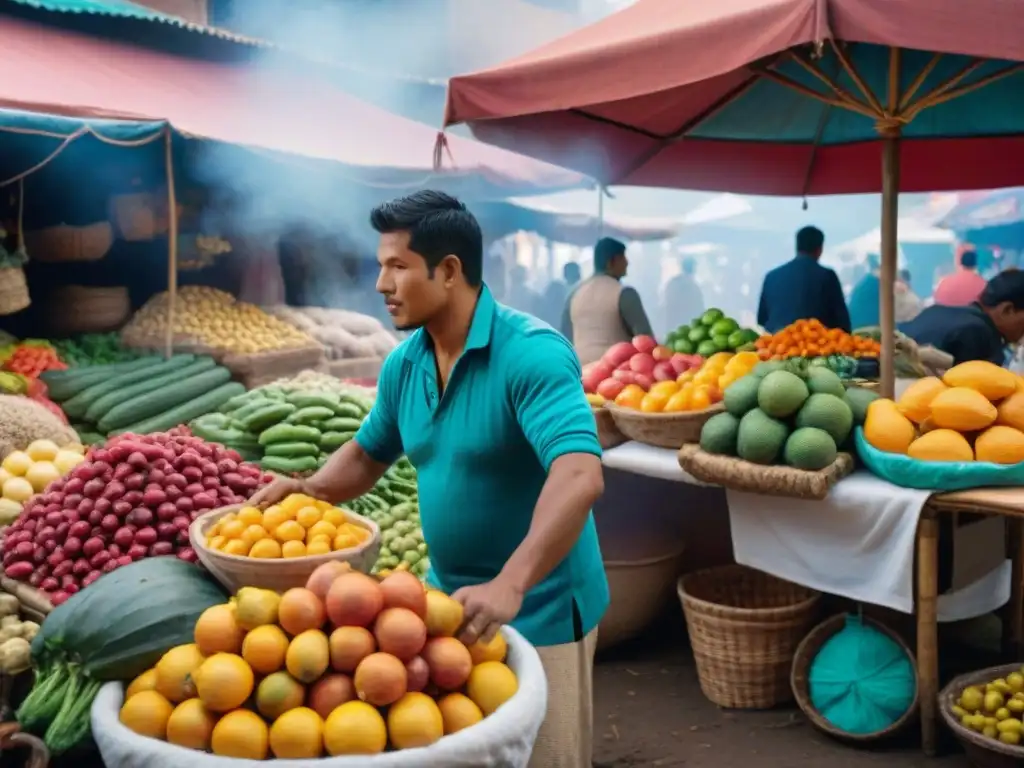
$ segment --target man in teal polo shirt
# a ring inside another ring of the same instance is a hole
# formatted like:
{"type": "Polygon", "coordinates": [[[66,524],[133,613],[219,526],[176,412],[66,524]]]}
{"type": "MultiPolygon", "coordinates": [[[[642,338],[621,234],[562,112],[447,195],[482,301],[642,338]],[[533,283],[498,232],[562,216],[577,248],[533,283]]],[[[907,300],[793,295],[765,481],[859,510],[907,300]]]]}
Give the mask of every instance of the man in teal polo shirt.
{"type": "Polygon", "coordinates": [[[378,287],[397,328],[414,332],[384,360],[375,405],[354,440],[337,451],[320,471],[307,480],[281,480],[259,494],[253,502],[272,503],[295,491],[337,503],[365,494],[401,454],[407,455],[418,471],[421,520],[432,566],[429,581],[462,602],[465,612],[462,640],[488,639],[506,622],[521,631],[539,650],[550,682],[548,711],[530,763],[538,768],[590,768],[592,745],[591,673],[597,626],[608,604],[608,590],[591,509],[603,489],[600,449],[593,418],[582,388],[580,363],[565,337],[535,318],[497,303],[482,281],[483,243],[478,222],[462,203],[441,192],[425,191],[376,207],[370,221],[380,235],[378,287]]]}

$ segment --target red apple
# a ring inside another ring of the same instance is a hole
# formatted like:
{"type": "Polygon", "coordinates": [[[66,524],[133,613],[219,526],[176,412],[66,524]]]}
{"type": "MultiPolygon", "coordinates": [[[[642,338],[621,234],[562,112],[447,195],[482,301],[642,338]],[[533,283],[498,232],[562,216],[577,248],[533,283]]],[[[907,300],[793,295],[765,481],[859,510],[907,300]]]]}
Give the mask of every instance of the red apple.
{"type": "Polygon", "coordinates": [[[614,378],[608,378],[601,382],[597,387],[596,393],[608,400],[614,400],[626,385],[625,383],[614,378]]]}
{"type": "Polygon", "coordinates": [[[652,357],[658,362],[670,360],[674,354],[673,350],[668,347],[662,345],[658,345],[651,352],[652,357]]]}
{"type": "Polygon", "coordinates": [[[689,363],[685,355],[677,353],[671,357],[670,363],[677,376],[680,375],[689,369],[689,363]]]}
{"type": "Polygon", "coordinates": [[[653,378],[657,381],[673,381],[678,375],[675,371],[671,363],[667,361],[662,361],[655,364],[653,371],[653,378]]]}
{"type": "Polygon", "coordinates": [[[600,376],[601,380],[610,377],[615,367],[602,360],[600,360],[590,364],[595,374],[600,376]]]}
{"type": "Polygon", "coordinates": [[[633,382],[646,391],[650,390],[654,383],[653,377],[647,374],[641,373],[635,373],[633,382]]]}
{"type": "Polygon", "coordinates": [[[629,359],[623,363],[617,366],[614,370],[621,371],[632,371],[629,359]]]}
{"type": "Polygon", "coordinates": [[[656,341],[653,337],[646,335],[637,335],[632,340],[632,345],[637,352],[648,353],[652,352],[657,345],[656,341]]]}
{"type": "Polygon", "coordinates": [[[637,351],[632,344],[625,342],[620,342],[609,348],[602,357],[605,362],[614,368],[629,360],[637,351]]]}
{"type": "Polygon", "coordinates": [[[582,381],[583,387],[586,393],[595,393],[599,384],[608,377],[600,375],[600,373],[592,368],[589,370],[584,370],[582,376],[582,381]]]}
{"type": "Polygon", "coordinates": [[[630,366],[633,371],[640,373],[650,374],[654,371],[655,363],[654,358],[648,353],[637,353],[630,358],[630,366]]]}
{"type": "Polygon", "coordinates": [[[626,385],[627,384],[635,383],[635,373],[631,371],[617,369],[613,374],[614,379],[626,385]]]}

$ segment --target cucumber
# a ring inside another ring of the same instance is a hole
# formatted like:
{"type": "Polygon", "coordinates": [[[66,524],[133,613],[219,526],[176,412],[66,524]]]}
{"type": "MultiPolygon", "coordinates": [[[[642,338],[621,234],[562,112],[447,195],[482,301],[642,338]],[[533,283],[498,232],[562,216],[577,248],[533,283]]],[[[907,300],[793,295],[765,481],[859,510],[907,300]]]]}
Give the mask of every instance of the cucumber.
{"type": "Polygon", "coordinates": [[[144,380],[183,368],[196,359],[194,355],[189,354],[175,356],[168,360],[157,365],[105,378],[105,380],[89,387],[62,404],[62,408],[70,418],[81,419],[95,400],[107,394],[144,380]]]}
{"type": "Polygon", "coordinates": [[[218,366],[186,379],[180,378],[184,370],[161,377],[161,387],[157,390],[142,394],[125,401],[114,407],[98,422],[100,432],[107,432],[152,417],[189,400],[205,394],[230,381],[231,375],[227,369],[218,366]]]}
{"type": "Polygon", "coordinates": [[[122,363],[77,369],[73,368],[66,371],[46,371],[40,377],[48,388],[48,396],[56,402],[63,403],[89,387],[121,374],[153,367],[162,363],[163,359],[157,356],[147,356],[128,363],[122,363]],[[62,374],[59,379],[56,374],[62,374]]]}
{"type": "Polygon", "coordinates": [[[216,363],[212,358],[202,357],[184,368],[162,376],[156,376],[107,394],[94,401],[85,412],[85,420],[97,425],[111,409],[137,396],[154,391],[172,382],[183,381],[188,378],[214,367],[216,363]]]}
{"type": "Polygon", "coordinates": [[[227,400],[246,390],[239,382],[228,382],[213,390],[194,399],[180,404],[162,413],[122,429],[116,430],[113,434],[129,432],[140,434],[163,432],[203,415],[215,411],[227,400]]]}
{"type": "Polygon", "coordinates": [[[294,458],[304,456],[309,456],[318,457],[321,453],[320,448],[316,445],[311,443],[297,442],[290,442],[288,443],[273,443],[266,446],[264,456],[279,456],[289,458],[294,458]]]}

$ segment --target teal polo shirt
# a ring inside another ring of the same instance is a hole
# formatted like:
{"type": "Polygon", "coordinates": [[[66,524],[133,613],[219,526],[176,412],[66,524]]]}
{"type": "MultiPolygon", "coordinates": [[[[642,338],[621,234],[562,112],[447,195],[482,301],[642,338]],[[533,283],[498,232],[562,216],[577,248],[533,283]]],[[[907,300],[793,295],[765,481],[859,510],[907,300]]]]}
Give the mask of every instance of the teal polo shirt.
{"type": "MultiPolygon", "coordinates": [[[[365,452],[378,462],[391,464],[404,452],[417,469],[421,523],[431,562],[430,583],[448,593],[495,578],[526,535],[551,463],[561,456],[574,453],[602,454],[593,417],[582,388],[580,363],[568,340],[540,320],[497,303],[485,285],[476,307],[463,354],[454,365],[442,395],[431,339],[424,329],[416,330],[386,358],[379,378],[376,403],[355,438],[365,452]]],[[[536,646],[567,644],[596,627],[608,606],[609,593],[592,513],[569,555],[541,582],[526,594],[520,614],[512,625],[536,646]]]]}

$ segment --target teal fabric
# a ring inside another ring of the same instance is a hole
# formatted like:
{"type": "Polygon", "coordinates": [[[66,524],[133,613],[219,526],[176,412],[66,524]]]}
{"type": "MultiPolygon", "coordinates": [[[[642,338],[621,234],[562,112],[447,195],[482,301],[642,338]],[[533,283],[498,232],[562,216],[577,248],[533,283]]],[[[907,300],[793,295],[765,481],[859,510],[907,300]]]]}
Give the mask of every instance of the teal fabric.
{"type": "Polygon", "coordinates": [[[861,460],[874,474],[898,486],[922,490],[953,491],[988,486],[1015,486],[1024,485],[1024,463],[1012,465],[1003,465],[987,462],[938,462],[922,461],[908,456],[880,451],[869,444],[864,436],[862,427],[856,429],[857,451],[861,460]]]}
{"type": "Polygon", "coordinates": [[[64,13],[109,16],[174,23],[179,25],[183,22],[180,18],[152,10],[129,0],[11,0],[17,4],[55,13],[64,13]]]}
{"type": "MultiPolygon", "coordinates": [[[[417,469],[422,526],[431,561],[430,583],[447,592],[493,579],[525,537],[550,465],[560,456],[573,453],[601,454],[595,423],[581,385],[580,363],[567,339],[534,317],[497,303],[485,286],[477,304],[465,350],[454,366],[443,396],[437,380],[436,363],[429,336],[420,328],[388,355],[379,377],[376,403],[354,439],[375,460],[390,464],[404,452],[417,469]]],[[[515,626],[533,645],[546,646],[574,642],[573,601],[577,606],[584,634],[596,627],[608,606],[608,588],[592,515],[568,557],[540,584],[528,593],[515,626]]]]}
{"type": "Polygon", "coordinates": [[[844,628],[825,642],[811,664],[808,677],[810,700],[815,709],[831,724],[845,733],[860,735],[876,733],[885,729],[901,718],[911,706],[916,692],[916,674],[913,663],[901,646],[889,636],[861,621],[857,616],[849,615],[844,628]]]}

